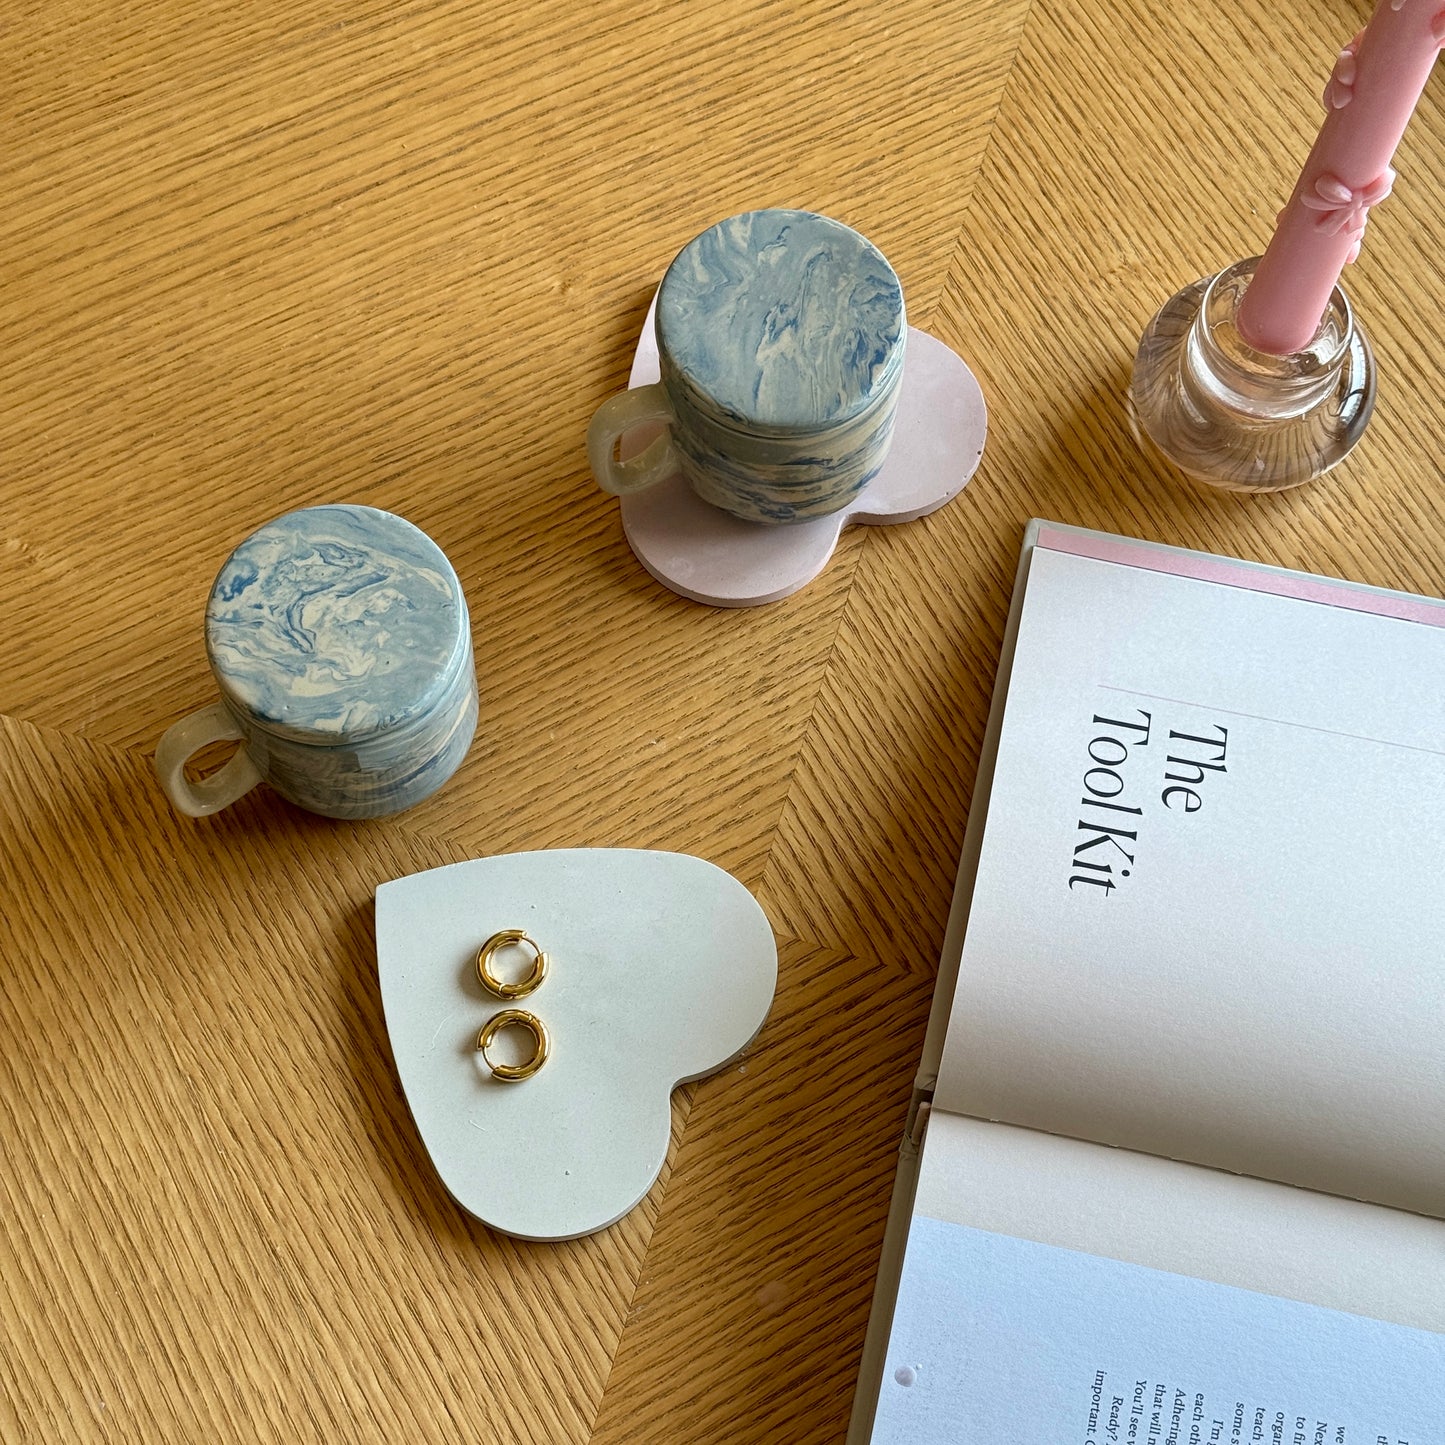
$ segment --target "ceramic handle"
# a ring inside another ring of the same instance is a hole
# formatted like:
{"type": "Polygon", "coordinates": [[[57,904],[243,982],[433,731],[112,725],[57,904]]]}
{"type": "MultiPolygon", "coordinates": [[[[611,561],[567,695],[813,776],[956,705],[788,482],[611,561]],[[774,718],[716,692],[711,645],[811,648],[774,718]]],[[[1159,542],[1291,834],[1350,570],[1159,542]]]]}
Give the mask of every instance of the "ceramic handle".
{"type": "Polygon", "coordinates": [[[656,383],[631,389],[611,397],[598,408],[589,424],[587,440],[589,461],[595,478],[602,489],[616,495],[625,495],[643,490],[663,481],[680,470],[668,429],[651,440],[637,456],[619,462],[614,455],[616,444],[627,432],[647,423],[671,425],[672,413],[663,384],[656,383]]]}
{"type": "Polygon", "coordinates": [[[163,735],[156,749],[155,767],[163,788],[177,810],[190,817],[207,816],[229,806],[261,781],[262,777],[243,745],[229,761],[214,773],[197,782],[187,780],[184,770],[186,762],[199,750],[211,743],[244,737],[232,716],[223,703],[218,702],[178,721],[163,735]]]}

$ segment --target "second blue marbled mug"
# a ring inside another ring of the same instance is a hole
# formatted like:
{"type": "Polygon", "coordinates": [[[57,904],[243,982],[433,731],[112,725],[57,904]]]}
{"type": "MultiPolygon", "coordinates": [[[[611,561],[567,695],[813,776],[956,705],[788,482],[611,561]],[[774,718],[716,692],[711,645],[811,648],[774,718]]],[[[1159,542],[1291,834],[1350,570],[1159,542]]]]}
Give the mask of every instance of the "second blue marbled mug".
{"type": "Polygon", "coordinates": [[[658,293],[654,320],[661,380],[608,399],[594,416],[588,432],[589,461],[599,485],[616,495],[639,491],[680,473],[702,499],[746,521],[798,523],[845,507],[882,467],[889,445],[903,369],[906,325],[902,288],[890,264],[869,240],[835,220],[805,210],[769,209],[735,215],[698,236],[672,261],[658,293]],[[613,451],[622,435],[645,423],[660,423],[668,429],[639,456],[618,462],[613,451]]]}
{"type": "Polygon", "coordinates": [[[329,505],[295,511],[266,524],[241,543],[224,564],[212,587],[206,611],[206,646],[222,700],[170,727],[157,747],[156,768],[172,804],[191,817],[216,813],[263,780],[289,800],[325,817],[358,819],[399,812],[437,791],[460,765],[476,729],[478,702],[468,611],[457,575],[439,547],[412,523],[366,505],[329,505]],[[185,776],[186,761],[210,742],[235,738],[242,745],[221,770],[196,783],[185,776]]]}

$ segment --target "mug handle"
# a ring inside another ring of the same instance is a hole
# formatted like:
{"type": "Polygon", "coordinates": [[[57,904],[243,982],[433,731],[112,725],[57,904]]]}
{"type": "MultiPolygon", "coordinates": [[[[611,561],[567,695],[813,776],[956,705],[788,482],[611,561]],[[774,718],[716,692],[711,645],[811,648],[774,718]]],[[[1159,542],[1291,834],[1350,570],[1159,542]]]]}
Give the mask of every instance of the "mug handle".
{"type": "Polygon", "coordinates": [[[640,491],[662,482],[679,470],[678,458],[667,430],[655,437],[636,457],[621,461],[614,459],[614,447],[629,430],[646,423],[671,423],[673,414],[662,383],[654,383],[624,391],[605,400],[594,414],[588,427],[587,446],[590,466],[598,485],[607,492],[621,496],[640,491]]]}
{"type": "Polygon", "coordinates": [[[189,758],[206,745],[218,741],[244,738],[232,715],[223,703],[217,702],[172,724],[157,744],[155,767],[163,789],[177,810],[190,817],[204,817],[224,809],[262,781],[262,775],[243,746],[216,772],[194,783],[185,777],[184,767],[189,758]]]}

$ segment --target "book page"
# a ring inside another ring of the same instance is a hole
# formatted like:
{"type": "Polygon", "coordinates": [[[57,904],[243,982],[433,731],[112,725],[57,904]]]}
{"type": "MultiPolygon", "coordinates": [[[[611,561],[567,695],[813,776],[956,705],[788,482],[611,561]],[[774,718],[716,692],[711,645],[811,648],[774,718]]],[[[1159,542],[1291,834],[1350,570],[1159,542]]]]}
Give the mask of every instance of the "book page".
{"type": "Polygon", "coordinates": [[[1445,644],[1444,609],[1402,599],[1394,617],[1367,610],[1368,594],[1302,578],[1302,597],[1253,590],[1249,580],[1205,580],[1038,546],[1033,550],[966,938],[934,1103],[945,1109],[1428,1213],[1445,1213],[1445,644]]]}
{"type": "Polygon", "coordinates": [[[1064,1440],[1101,1445],[1445,1445],[1445,1334],[1445,1270],[1445,1224],[1433,1219],[1007,1126],[936,1114],[931,1117],[871,1437],[875,1445],[924,1445],[961,1440],[1064,1440]]]}
{"type": "Polygon", "coordinates": [[[874,1445],[953,1445],[957,1441],[1077,1441],[1089,1445],[1445,1445],[1445,1339],[1367,1319],[920,1217],[916,1218],[903,1270],[891,1353],[874,1422],[874,1445]]]}
{"type": "Polygon", "coordinates": [[[1428,1330],[1445,1333],[1445,1221],[1144,1154],[933,1111],[929,1118],[913,1207],[914,1213],[1164,1271],[1428,1330]]]}

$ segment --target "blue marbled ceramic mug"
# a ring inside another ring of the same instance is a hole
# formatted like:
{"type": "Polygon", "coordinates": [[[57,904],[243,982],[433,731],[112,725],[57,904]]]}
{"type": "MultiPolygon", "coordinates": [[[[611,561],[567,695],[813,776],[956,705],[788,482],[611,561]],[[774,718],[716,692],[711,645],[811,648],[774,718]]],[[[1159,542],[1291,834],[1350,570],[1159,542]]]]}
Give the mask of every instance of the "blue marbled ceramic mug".
{"type": "Polygon", "coordinates": [[[304,809],[333,818],[358,819],[395,813],[424,799],[443,785],[461,763],[476,728],[478,701],[468,611],[457,576],[441,549],[414,525],[390,513],[359,505],[328,505],[291,512],[261,527],[237,547],[218,573],[206,609],[206,645],[221,700],[170,727],[157,747],[156,768],[169,799],[184,814],[203,817],[227,806],[261,781],[304,809]],[[223,739],[240,739],[241,747],[220,770],[196,783],[185,777],[185,764],[201,747],[223,739]]]}
{"type": "Polygon", "coordinates": [[[825,515],[845,507],[880,469],[887,454],[901,381],[907,328],[901,286],[890,264],[869,240],[835,220],[807,211],[774,209],[744,213],[717,224],[688,244],[671,263],[658,292],[654,321],[661,380],[609,398],[595,414],[588,432],[589,461],[600,487],[620,495],[645,489],[680,473],[702,499],[743,520],[789,524],[825,515]],[[667,428],[636,458],[618,462],[613,451],[624,434],[648,422],[667,428]]]}

